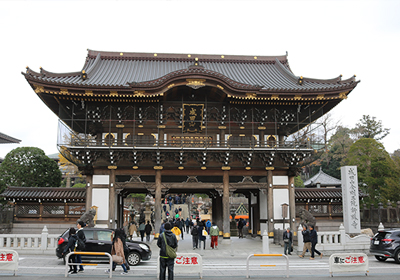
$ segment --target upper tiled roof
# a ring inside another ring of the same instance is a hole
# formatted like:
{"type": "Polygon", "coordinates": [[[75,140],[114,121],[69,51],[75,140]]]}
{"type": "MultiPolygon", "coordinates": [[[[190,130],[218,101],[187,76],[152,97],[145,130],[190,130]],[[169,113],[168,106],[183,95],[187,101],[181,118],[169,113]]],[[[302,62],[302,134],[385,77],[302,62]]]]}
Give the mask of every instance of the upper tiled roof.
{"type": "Polygon", "coordinates": [[[341,180],[335,178],[323,172],[321,168],[320,170],[316,175],[304,182],[304,185],[307,187],[311,186],[315,186],[318,184],[320,184],[320,186],[341,186],[341,180]]]}
{"type": "Polygon", "coordinates": [[[303,93],[320,91],[319,92],[338,90],[352,90],[358,82],[354,76],[346,80],[342,80],[340,76],[333,79],[323,80],[299,77],[293,74],[288,64],[287,55],[281,56],[238,56],[170,54],[128,53],[104,52],[89,50],[83,69],[78,72],[57,74],[41,69],[40,74],[27,68],[26,78],[37,81],[41,83],[90,88],[91,87],[127,88],[134,87],[155,87],[175,77],[187,75],[196,75],[204,77],[213,77],[225,82],[234,88],[270,92],[299,92],[303,93]],[[82,79],[83,72],[87,75],[87,79],[82,79]]]}
{"type": "Polygon", "coordinates": [[[40,199],[48,201],[84,201],[86,197],[86,188],[46,188],[24,187],[9,187],[0,195],[8,200],[27,201],[31,200],[36,201],[40,199]]]}
{"type": "Polygon", "coordinates": [[[21,141],[21,140],[14,138],[0,132],[0,144],[9,143],[20,143],[21,141]]]}

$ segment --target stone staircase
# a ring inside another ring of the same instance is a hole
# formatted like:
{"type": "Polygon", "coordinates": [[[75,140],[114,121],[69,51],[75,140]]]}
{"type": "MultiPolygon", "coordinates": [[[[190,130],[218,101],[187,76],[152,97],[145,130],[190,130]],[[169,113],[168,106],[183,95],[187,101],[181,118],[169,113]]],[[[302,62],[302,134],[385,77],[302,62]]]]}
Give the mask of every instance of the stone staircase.
{"type": "Polygon", "coordinates": [[[11,230],[11,234],[41,234],[44,227],[45,226],[47,227],[49,235],[50,234],[60,234],[60,235],[67,229],[71,227],[76,227],[75,223],[70,224],[66,224],[38,223],[14,223],[12,228],[11,230]]]}
{"type": "MultiPolygon", "coordinates": [[[[181,213],[180,218],[183,218],[185,221],[189,216],[189,211],[188,204],[172,204],[171,209],[171,211],[168,204],[166,204],[166,210],[169,212],[170,216],[168,217],[173,218],[176,216],[175,209],[183,208],[181,213]]],[[[166,217],[166,214],[163,209],[164,204],[163,203],[161,208],[162,210],[162,217],[163,221],[166,217]]]]}

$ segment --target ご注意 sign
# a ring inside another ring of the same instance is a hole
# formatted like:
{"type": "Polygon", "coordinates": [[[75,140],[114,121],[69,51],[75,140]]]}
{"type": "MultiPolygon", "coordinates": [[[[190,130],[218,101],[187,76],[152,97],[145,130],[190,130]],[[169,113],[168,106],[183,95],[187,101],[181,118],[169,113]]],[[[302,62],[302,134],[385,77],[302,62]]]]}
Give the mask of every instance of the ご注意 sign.
{"type": "MultiPolygon", "coordinates": [[[[193,253],[179,253],[178,251],[176,259],[175,257],[174,270],[174,274],[196,274],[198,273],[200,278],[202,278],[202,258],[199,254],[193,253]]],[[[159,260],[158,262],[158,272],[159,270],[159,260]]]]}
{"type": "Polygon", "coordinates": [[[367,255],[363,253],[340,253],[336,254],[332,254],[329,259],[329,271],[331,275],[335,272],[363,272],[367,274],[369,270],[369,264],[367,255]]]}
{"type": "Polygon", "coordinates": [[[358,181],[357,170],[357,166],[345,166],[341,168],[342,193],[343,213],[343,217],[344,225],[346,233],[357,234],[361,233],[360,224],[360,215],[359,198],[358,181]]]}
{"type": "Polygon", "coordinates": [[[14,275],[16,275],[16,272],[18,269],[19,256],[17,252],[13,250],[0,250],[0,271],[14,271],[14,275]]]}

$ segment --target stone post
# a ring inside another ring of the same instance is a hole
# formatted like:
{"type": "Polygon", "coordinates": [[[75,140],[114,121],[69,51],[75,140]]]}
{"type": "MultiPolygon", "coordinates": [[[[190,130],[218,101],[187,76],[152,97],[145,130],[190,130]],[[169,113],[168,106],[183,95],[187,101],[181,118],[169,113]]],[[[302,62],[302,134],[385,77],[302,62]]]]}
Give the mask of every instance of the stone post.
{"type": "Polygon", "coordinates": [[[346,243],[346,232],[344,227],[342,223],[339,228],[340,240],[341,245],[345,245],[346,243]]]}
{"type": "Polygon", "coordinates": [[[47,245],[48,231],[47,226],[45,225],[42,231],[41,238],[41,250],[45,250],[47,249],[47,245]]]}
{"type": "Polygon", "coordinates": [[[262,235],[262,243],[263,249],[262,253],[265,254],[269,254],[270,250],[269,252],[269,238],[268,233],[265,229],[262,235]]]}
{"type": "Polygon", "coordinates": [[[161,227],[161,170],[156,170],[155,179],[155,203],[154,207],[155,215],[155,234],[154,239],[158,239],[160,227],[161,227]]]}
{"type": "Polygon", "coordinates": [[[384,229],[384,227],[382,223],[380,221],[380,223],[378,227],[378,231],[383,231],[384,229]]]}
{"type": "Polygon", "coordinates": [[[297,230],[298,242],[298,246],[297,250],[298,252],[302,252],[304,245],[302,231],[303,229],[301,224],[300,224],[297,230]]]}

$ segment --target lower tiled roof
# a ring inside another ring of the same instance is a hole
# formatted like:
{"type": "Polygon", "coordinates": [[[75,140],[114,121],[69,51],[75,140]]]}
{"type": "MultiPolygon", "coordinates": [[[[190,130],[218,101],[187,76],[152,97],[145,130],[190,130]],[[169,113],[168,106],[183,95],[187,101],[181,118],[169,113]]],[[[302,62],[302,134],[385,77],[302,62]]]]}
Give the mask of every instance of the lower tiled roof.
{"type": "Polygon", "coordinates": [[[24,187],[8,187],[0,196],[1,196],[8,200],[25,201],[35,201],[39,200],[48,201],[63,201],[65,200],[69,202],[74,201],[78,202],[85,201],[86,197],[86,188],[46,188],[24,187]]]}
{"type": "Polygon", "coordinates": [[[305,201],[309,199],[312,200],[319,200],[323,201],[330,200],[335,200],[342,199],[342,189],[340,188],[296,188],[295,193],[295,197],[296,201],[305,201]]]}

